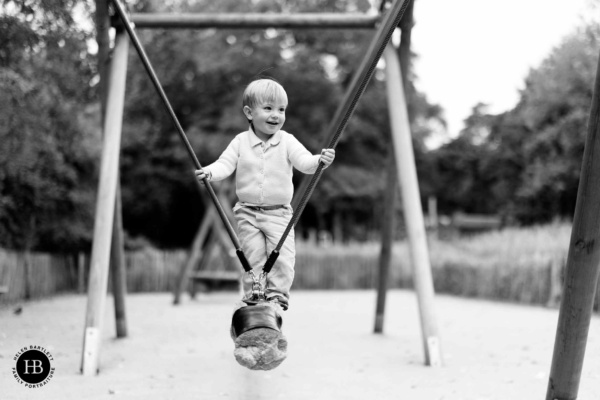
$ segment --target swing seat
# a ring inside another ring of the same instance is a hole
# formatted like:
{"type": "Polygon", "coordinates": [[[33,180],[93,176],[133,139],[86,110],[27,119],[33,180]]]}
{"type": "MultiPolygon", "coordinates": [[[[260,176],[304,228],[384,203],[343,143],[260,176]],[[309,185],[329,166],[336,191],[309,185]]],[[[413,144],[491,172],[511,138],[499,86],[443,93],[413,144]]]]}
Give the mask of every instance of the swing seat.
{"type": "Polygon", "coordinates": [[[239,364],[251,370],[271,370],[280,365],[287,358],[287,340],[281,331],[282,319],[275,307],[264,301],[256,305],[242,307],[235,312],[232,319],[231,334],[235,344],[234,357],[239,364]]]}
{"type": "Polygon", "coordinates": [[[235,311],[232,318],[232,332],[237,337],[250,330],[260,328],[266,328],[281,332],[282,318],[273,307],[266,304],[257,303],[259,304],[243,307],[235,311]]]}

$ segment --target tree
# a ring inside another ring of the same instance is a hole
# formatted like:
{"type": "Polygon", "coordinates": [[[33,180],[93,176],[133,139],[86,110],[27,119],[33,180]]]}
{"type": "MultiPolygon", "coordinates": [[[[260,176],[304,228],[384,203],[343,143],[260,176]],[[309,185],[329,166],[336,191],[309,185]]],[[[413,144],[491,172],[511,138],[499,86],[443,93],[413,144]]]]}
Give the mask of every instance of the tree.
{"type": "Polygon", "coordinates": [[[466,122],[466,127],[458,138],[436,152],[442,179],[437,194],[448,208],[474,212],[495,212],[524,223],[539,223],[558,217],[570,217],[574,210],[581,161],[597,60],[600,40],[600,26],[596,23],[589,23],[578,29],[555,48],[539,67],[531,70],[527,77],[517,105],[509,112],[491,116],[482,106],[476,106],[466,122]],[[451,188],[460,188],[447,194],[444,189],[449,183],[451,188]]]}
{"type": "MultiPolygon", "coordinates": [[[[0,13],[0,38],[0,67],[0,202],[0,246],[44,250],[78,249],[90,245],[100,147],[100,111],[98,93],[98,67],[93,53],[93,32],[80,26],[92,26],[93,1],[61,0],[40,3],[34,0],[1,0],[4,7],[0,13]],[[85,15],[84,21],[75,21],[74,15],[85,15]]],[[[318,152],[329,132],[325,131],[372,36],[373,31],[331,30],[158,30],[138,32],[158,76],[202,164],[215,160],[233,136],[247,127],[239,105],[244,86],[260,74],[274,77],[286,87],[290,96],[290,109],[284,129],[296,135],[312,152],[318,152]]],[[[134,50],[130,52],[120,172],[124,226],[130,236],[143,236],[159,247],[180,247],[189,245],[204,210],[192,172],[193,166],[134,50]]],[[[336,164],[326,172],[309,204],[300,226],[330,225],[331,211],[341,205],[357,216],[357,230],[372,226],[381,199],[383,162],[389,147],[387,114],[382,79],[376,74],[361,100],[339,145],[336,164]]],[[[182,12],[322,12],[366,11],[370,6],[367,0],[276,1],[272,0],[173,1],[141,0],[131,6],[135,12],[177,11],[182,12]]],[[[424,96],[416,95],[414,104],[419,110],[416,125],[420,134],[427,134],[431,110],[424,96]]]]}
{"type": "MultiPolygon", "coordinates": [[[[149,57],[182,124],[202,164],[208,164],[216,159],[235,135],[245,129],[247,123],[241,112],[241,94],[246,84],[259,75],[268,75],[282,83],[288,92],[290,103],[285,130],[294,134],[310,151],[318,152],[329,132],[325,132],[354,71],[373,34],[365,31],[289,30],[260,29],[256,30],[147,31],[139,32],[149,57]]],[[[178,247],[190,243],[204,209],[199,200],[190,162],[147,77],[133,53],[129,71],[122,162],[122,183],[124,223],[130,234],[146,236],[161,246],[178,247]]],[[[356,213],[366,212],[365,219],[373,219],[373,202],[380,202],[383,183],[381,170],[389,147],[389,122],[387,118],[384,88],[381,79],[375,78],[368,87],[339,143],[335,165],[327,170],[312,196],[299,226],[328,225],[332,208],[346,207],[356,213]]],[[[370,5],[365,1],[337,1],[322,0],[311,2],[240,1],[172,3],[168,6],[179,12],[251,12],[365,11],[370,5]]],[[[164,11],[165,4],[161,2],[138,3],[145,12],[164,11]]],[[[420,114],[420,133],[427,132],[426,115],[420,114]]],[[[427,109],[425,97],[419,96],[419,110],[427,109]]]]}
{"type": "Polygon", "coordinates": [[[93,199],[92,182],[95,172],[94,160],[97,154],[97,132],[85,128],[88,116],[85,106],[94,94],[90,86],[93,70],[88,58],[85,44],[90,35],[74,26],[71,11],[81,2],[71,1],[52,2],[14,1],[4,0],[4,11],[0,16],[0,36],[9,39],[0,42],[0,165],[0,190],[2,202],[0,209],[0,245],[11,248],[64,250],[89,245],[91,223],[90,212],[93,199]]]}

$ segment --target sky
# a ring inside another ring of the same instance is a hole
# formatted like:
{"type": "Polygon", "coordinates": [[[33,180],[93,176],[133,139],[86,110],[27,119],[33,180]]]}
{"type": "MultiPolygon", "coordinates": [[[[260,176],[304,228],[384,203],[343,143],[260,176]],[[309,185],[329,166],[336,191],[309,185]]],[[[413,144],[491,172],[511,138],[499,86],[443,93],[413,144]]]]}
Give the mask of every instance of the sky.
{"type": "Polygon", "coordinates": [[[463,120],[469,116],[473,107],[479,102],[488,104],[490,113],[499,113],[513,108],[517,103],[520,89],[524,88],[524,80],[531,68],[536,68],[564,38],[586,19],[595,18],[600,14],[600,9],[595,8],[592,16],[591,0],[416,0],[414,7],[414,24],[411,39],[412,50],[419,56],[415,63],[416,87],[426,94],[429,101],[440,105],[445,111],[449,135],[454,138],[463,127],[463,120]]]}

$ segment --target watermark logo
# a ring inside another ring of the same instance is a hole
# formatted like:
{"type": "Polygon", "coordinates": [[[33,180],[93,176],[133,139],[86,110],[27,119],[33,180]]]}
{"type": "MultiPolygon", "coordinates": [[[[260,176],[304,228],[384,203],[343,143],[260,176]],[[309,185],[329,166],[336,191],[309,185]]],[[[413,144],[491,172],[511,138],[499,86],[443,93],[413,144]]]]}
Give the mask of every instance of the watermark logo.
{"type": "Polygon", "coordinates": [[[55,369],[51,364],[54,360],[51,354],[44,347],[32,345],[28,347],[24,347],[17,352],[13,359],[16,363],[13,369],[13,376],[19,384],[23,385],[29,388],[37,388],[45,386],[54,375],[55,369]]]}

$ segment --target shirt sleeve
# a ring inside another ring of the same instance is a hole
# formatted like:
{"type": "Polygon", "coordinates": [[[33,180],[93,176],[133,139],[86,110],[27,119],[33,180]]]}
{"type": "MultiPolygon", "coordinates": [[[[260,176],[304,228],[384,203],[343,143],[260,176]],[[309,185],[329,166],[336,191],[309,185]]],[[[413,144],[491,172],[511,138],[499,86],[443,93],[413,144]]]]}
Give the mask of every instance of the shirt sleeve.
{"type": "Polygon", "coordinates": [[[203,168],[206,173],[210,173],[210,181],[219,181],[227,178],[236,170],[239,156],[239,151],[240,139],[236,136],[230,143],[225,150],[215,162],[203,168]]]}
{"type": "Polygon", "coordinates": [[[306,174],[313,174],[317,170],[319,163],[320,155],[313,155],[292,135],[288,135],[288,157],[294,168],[306,174]]]}

